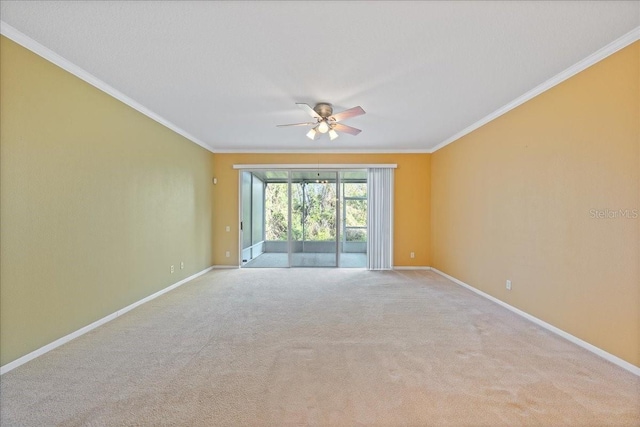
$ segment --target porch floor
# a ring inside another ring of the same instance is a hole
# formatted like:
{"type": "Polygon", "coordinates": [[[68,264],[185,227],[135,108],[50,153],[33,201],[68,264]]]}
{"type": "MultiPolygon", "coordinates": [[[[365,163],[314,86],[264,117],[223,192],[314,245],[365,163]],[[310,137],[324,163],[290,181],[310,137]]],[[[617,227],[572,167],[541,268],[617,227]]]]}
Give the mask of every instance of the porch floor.
{"type": "MultiPolygon", "coordinates": [[[[335,267],[335,253],[294,253],[292,256],[292,267],[335,267]]],[[[288,253],[264,253],[243,265],[243,268],[288,268],[288,253]]],[[[367,264],[367,255],[364,253],[340,253],[340,267],[345,268],[366,268],[367,264]]]]}

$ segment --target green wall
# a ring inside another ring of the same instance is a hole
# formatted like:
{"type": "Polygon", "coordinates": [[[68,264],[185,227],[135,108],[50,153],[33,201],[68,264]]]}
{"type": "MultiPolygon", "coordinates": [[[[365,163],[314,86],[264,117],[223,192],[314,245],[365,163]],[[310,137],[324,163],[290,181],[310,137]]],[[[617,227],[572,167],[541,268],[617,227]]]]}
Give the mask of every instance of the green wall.
{"type": "Polygon", "coordinates": [[[4,365],[24,355],[212,265],[213,154],[6,38],[1,36],[0,47],[0,130],[0,364],[4,365]],[[169,273],[173,263],[176,272],[169,273]]]}

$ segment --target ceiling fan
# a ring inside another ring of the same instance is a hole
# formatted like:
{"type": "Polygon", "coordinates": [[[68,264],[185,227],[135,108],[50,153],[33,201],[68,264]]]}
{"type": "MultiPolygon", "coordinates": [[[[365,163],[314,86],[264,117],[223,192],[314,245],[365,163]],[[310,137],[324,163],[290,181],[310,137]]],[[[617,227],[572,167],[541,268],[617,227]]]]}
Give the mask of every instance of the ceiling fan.
{"type": "Polygon", "coordinates": [[[314,126],[306,135],[312,140],[315,140],[318,134],[328,133],[331,140],[335,139],[339,136],[337,131],[343,132],[353,135],[359,134],[362,130],[349,126],[345,125],[339,122],[345,119],[365,114],[365,111],[359,106],[351,108],[333,115],[333,109],[331,104],[327,103],[318,103],[313,108],[307,104],[303,103],[295,103],[317,121],[313,122],[299,123],[292,124],[278,125],[278,127],[297,126],[314,126]]]}

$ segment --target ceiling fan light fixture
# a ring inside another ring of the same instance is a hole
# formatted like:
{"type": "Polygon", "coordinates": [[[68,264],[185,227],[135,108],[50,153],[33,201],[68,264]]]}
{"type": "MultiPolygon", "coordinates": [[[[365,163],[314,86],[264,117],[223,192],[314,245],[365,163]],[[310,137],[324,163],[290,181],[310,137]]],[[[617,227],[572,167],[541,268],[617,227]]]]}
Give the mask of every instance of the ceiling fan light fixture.
{"type": "Polygon", "coordinates": [[[301,108],[307,112],[314,120],[313,122],[277,125],[277,127],[304,126],[312,126],[313,128],[305,134],[309,139],[314,140],[329,132],[329,136],[332,141],[341,135],[337,132],[346,133],[354,136],[359,134],[362,130],[340,123],[343,120],[362,115],[366,113],[360,106],[354,107],[333,115],[333,109],[330,103],[318,103],[313,108],[309,105],[305,103],[295,103],[301,108]]]}
{"type": "Polygon", "coordinates": [[[317,134],[316,128],[312,128],[306,135],[309,139],[314,140],[317,134]]]}
{"type": "Polygon", "coordinates": [[[324,134],[325,133],[328,131],[329,131],[329,126],[325,120],[321,121],[317,127],[317,129],[319,132],[324,134]]]}

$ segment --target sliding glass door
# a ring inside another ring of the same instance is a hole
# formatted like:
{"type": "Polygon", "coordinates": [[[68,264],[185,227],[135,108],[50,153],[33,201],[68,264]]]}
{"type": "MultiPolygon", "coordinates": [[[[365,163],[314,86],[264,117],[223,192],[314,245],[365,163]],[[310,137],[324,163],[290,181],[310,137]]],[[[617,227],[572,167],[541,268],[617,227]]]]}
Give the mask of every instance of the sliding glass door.
{"type": "Polygon", "coordinates": [[[337,172],[321,171],[293,171],[291,175],[291,267],[336,267],[338,263],[338,197],[337,172]]]}
{"type": "Polygon", "coordinates": [[[240,240],[242,244],[242,267],[366,267],[367,193],[366,171],[309,170],[275,170],[241,171],[241,189],[242,235],[240,240]]]}

